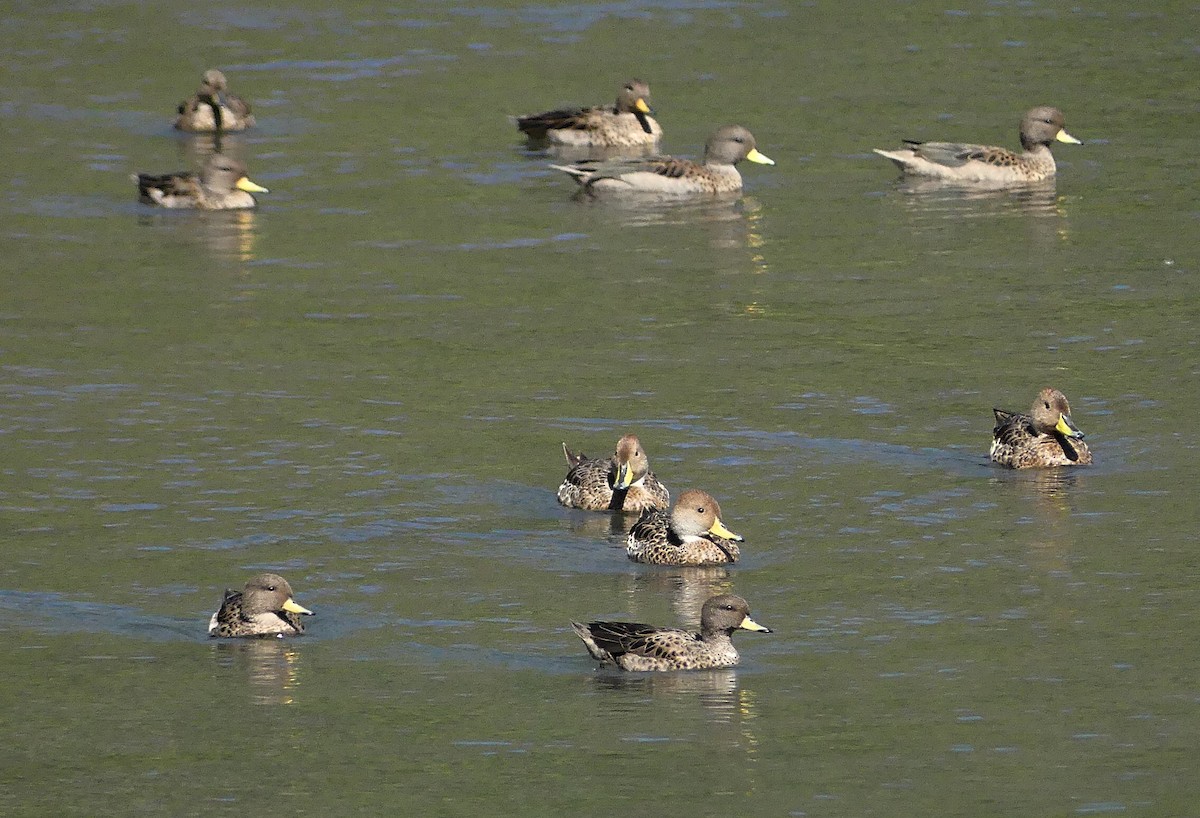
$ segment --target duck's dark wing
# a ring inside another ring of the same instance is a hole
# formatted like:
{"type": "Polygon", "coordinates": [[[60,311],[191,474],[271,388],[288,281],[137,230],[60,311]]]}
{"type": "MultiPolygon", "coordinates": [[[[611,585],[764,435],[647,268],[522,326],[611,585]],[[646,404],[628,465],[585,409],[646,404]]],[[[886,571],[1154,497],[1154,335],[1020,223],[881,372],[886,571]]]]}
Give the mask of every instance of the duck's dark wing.
{"type": "Polygon", "coordinates": [[[639,518],[630,529],[629,535],[635,540],[648,543],[657,542],[667,543],[671,541],[669,524],[670,516],[668,511],[650,508],[642,512],[639,518]]]}
{"type": "Polygon", "coordinates": [[[1018,164],[1019,157],[1011,151],[999,147],[959,143],[937,142],[923,142],[905,139],[906,147],[912,150],[914,154],[936,164],[948,167],[958,167],[974,161],[997,166],[1012,166],[1018,164]]]}
{"type": "Polygon", "coordinates": [[[588,116],[594,109],[579,107],[558,109],[537,114],[518,117],[517,122],[518,129],[530,137],[536,139],[544,138],[549,130],[576,129],[586,129],[588,125],[588,116]]]}
{"type": "Polygon", "coordinates": [[[1007,446],[1017,446],[1028,445],[1028,441],[1038,436],[1030,416],[1020,413],[1016,413],[994,408],[996,424],[993,430],[993,438],[996,443],[1007,446]]]}
{"type": "Polygon", "coordinates": [[[609,480],[610,466],[610,460],[588,459],[580,453],[578,462],[570,469],[563,482],[584,490],[598,490],[612,487],[609,480]]]}
{"type": "Polygon", "coordinates": [[[585,453],[581,452],[572,452],[564,442],[562,445],[565,458],[566,458],[568,465],[572,469],[588,459],[585,453]]]}
{"type": "Polygon", "coordinates": [[[224,99],[227,107],[237,115],[242,118],[248,117],[251,113],[251,106],[242,97],[232,94],[225,94],[224,99]]]}
{"type": "Polygon", "coordinates": [[[619,179],[624,176],[635,173],[647,173],[669,178],[681,178],[695,173],[704,167],[694,161],[667,156],[626,159],[582,160],[560,168],[584,180],[589,184],[600,179],[619,179]]]}
{"type": "Polygon", "coordinates": [[[609,653],[615,658],[623,654],[630,653],[651,658],[669,659],[677,655],[681,644],[698,641],[696,635],[682,630],[662,628],[638,623],[612,622],[592,622],[587,625],[587,629],[596,645],[609,653]]]}
{"type": "Polygon", "coordinates": [[[140,199],[143,203],[152,204],[160,203],[164,198],[175,197],[198,198],[200,191],[198,175],[185,172],[159,175],[145,174],[137,174],[137,181],[140,199]]]}

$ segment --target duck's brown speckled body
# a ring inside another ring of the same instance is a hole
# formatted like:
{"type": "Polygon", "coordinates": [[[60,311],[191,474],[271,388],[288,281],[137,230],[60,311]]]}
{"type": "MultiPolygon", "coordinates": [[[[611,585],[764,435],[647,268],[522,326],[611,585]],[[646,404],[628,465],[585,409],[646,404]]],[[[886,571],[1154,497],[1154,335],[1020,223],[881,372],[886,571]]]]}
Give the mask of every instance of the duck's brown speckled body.
{"type": "Polygon", "coordinates": [[[630,434],[620,438],[613,456],[603,459],[589,459],[584,454],[571,452],[564,443],[562,447],[570,469],[556,493],[558,500],[564,506],[594,511],[613,510],[638,513],[648,509],[669,507],[669,492],[650,470],[648,458],[637,436],[630,434]]]}
{"type": "Polygon", "coordinates": [[[1027,111],[1020,125],[1020,136],[1023,152],[1019,153],[1000,147],[959,143],[906,141],[906,147],[891,151],[875,149],[875,153],[891,160],[906,174],[954,182],[996,184],[1021,184],[1041,181],[1055,176],[1056,165],[1049,146],[1055,141],[1072,144],[1081,142],[1066,132],[1064,115],[1057,108],[1041,106],[1027,111]]]}
{"type": "Polygon", "coordinates": [[[585,625],[574,621],[571,625],[595,660],[629,671],[657,671],[690,670],[731,667],[736,666],[740,658],[731,640],[732,633],[739,629],[768,633],[769,629],[751,619],[748,603],[742,598],[734,595],[713,596],[704,603],[701,613],[701,630],[697,632],[634,623],[597,621],[585,625]]]}
{"type": "Polygon", "coordinates": [[[226,590],[220,608],[211,616],[208,632],[211,637],[244,637],[291,636],[303,634],[305,629],[300,617],[313,613],[294,602],[292,589],[287,580],[276,574],[264,573],[251,578],[241,591],[226,590]]]}
{"type": "Polygon", "coordinates": [[[517,127],[534,143],[542,142],[573,148],[645,148],[657,146],[662,136],[662,129],[651,116],[649,87],[644,81],[634,79],[623,86],[614,105],[589,107],[565,108],[517,118],[517,127]]]}
{"type": "Polygon", "coordinates": [[[270,192],[248,178],[246,165],[223,154],[213,154],[208,159],[200,174],[181,172],[157,175],[151,174],[135,174],[133,178],[138,186],[139,202],[171,209],[227,210],[255,208],[258,203],[252,194],[270,192]]]}
{"type": "Polygon", "coordinates": [[[663,196],[736,193],[742,189],[742,177],[735,166],[744,159],[761,164],[774,164],[773,160],[758,152],[753,134],[742,126],[726,126],[714,133],[707,143],[703,160],[699,162],[667,156],[624,159],[586,160],[564,165],[551,165],[575,179],[588,194],[654,194],[663,196]]]}
{"type": "Polygon", "coordinates": [[[655,510],[644,512],[630,530],[627,540],[627,554],[631,560],[644,563],[674,565],[713,565],[737,562],[740,556],[739,544],[744,538],[728,529],[722,521],[720,506],[712,496],[700,490],[691,489],[682,493],[670,512],[655,510]]]}
{"type": "Polygon", "coordinates": [[[996,420],[989,456],[991,460],[1007,467],[1017,469],[1045,467],[1087,465],[1092,463],[1092,453],[1083,441],[1084,435],[1071,419],[1069,403],[1063,392],[1047,387],[1038,394],[1028,414],[993,409],[996,420]]]}
{"type": "Polygon", "coordinates": [[[247,102],[239,96],[229,93],[225,75],[217,69],[210,69],[204,73],[200,87],[195,94],[181,102],[177,108],[177,116],[174,127],[179,130],[194,132],[228,132],[244,130],[255,125],[255,119],[247,102]]]}

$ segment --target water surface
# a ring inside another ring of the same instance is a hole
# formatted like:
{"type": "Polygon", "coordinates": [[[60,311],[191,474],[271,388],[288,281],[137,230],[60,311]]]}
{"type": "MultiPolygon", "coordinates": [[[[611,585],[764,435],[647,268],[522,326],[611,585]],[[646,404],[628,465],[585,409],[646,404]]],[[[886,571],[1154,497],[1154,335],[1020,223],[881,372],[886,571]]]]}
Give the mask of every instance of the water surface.
{"type": "Polygon", "coordinates": [[[6,649],[2,810],[7,814],[495,814],[973,815],[1189,814],[1196,800],[1197,662],[1194,640],[1196,317],[1196,8],[1171,1],[1140,12],[1118,3],[825,4],[678,2],[475,6],[301,2],[270,9],[169,1],[12,8],[0,28],[5,54],[0,335],[1,522],[0,614],[6,649]],[[632,75],[650,80],[667,151],[695,156],[717,124],[746,124],[777,166],[745,168],[746,195],[731,202],[646,206],[573,200],[573,184],[522,145],[507,117],[572,102],[603,103],[632,75]],[[620,548],[626,521],[560,509],[552,494],[565,470],[560,443],[600,455],[635,430],[670,489],[706,488],[747,543],[737,567],[686,571],[631,565],[620,548]],[[129,173],[192,168],[210,148],[171,131],[172,108],[214,66],[254,105],[261,127],[223,142],[271,190],[256,213],[156,213],[137,204],[129,173]],[[954,191],[906,184],[871,150],[911,136],[1014,145],[1020,113],[1041,102],[1060,106],[1082,147],[1060,146],[1057,183],[1021,192],[954,191]],[[648,677],[597,671],[568,627],[571,619],[607,617],[693,625],[704,597],[739,592],[773,635],[741,634],[738,670],[648,677]],[[1073,473],[1006,473],[985,463],[992,408],[1023,409],[1046,383],[1065,390],[1098,464],[1073,473]],[[304,640],[215,645],[202,631],[223,590],[266,568],[283,573],[316,616],[304,640]]]}

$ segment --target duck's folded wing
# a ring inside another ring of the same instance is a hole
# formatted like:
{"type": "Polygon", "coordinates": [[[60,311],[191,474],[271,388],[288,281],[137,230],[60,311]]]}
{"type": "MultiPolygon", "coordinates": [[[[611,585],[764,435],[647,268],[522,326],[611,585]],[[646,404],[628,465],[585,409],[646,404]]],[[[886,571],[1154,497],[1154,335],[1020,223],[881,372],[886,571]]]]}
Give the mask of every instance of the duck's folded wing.
{"type": "Polygon", "coordinates": [[[140,197],[145,201],[157,203],[167,198],[174,197],[197,197],[199,193],[198,177],[194,174],[189,173],[160,175],[142,174],[137,174],[137,181],[140,197]]]}
{"type": "Polygon", "coordinates": [[[694,162],[672,157],[647,157],[634,159],[612,159],[589,163],[591,174],[588,181],[606,178],[618,179],[636,173],[646,173],[668,178],[679,178],[687,175],[698,167],[694,162]]]}
{"type": "Polygon", "coordinates": [[[588,630],[595,644],[615,657],[627,653],[655,657],[664,655],[662,641],[659,637],[668,631],[646,624],[619,622],[593,622],[588,624],[588,630]]]}
{"type": "Polygon", "coordinates": [[[997,422],[993,430],[993,437],[996,442],[1005,445],[1019,445],[1038,435],[1029,416],[1018,413],[1013,413],[997,409],[993,409],[997,422]]]}
{"type": "Polygon", "coordinates": [[[519,130],[532,136],[544,135],[547,130],[572,129],[581,129],[587,127],[587,114],[591,109],[576,107],[558,109],[537,114],[517,117],[517,125],[519,130]]]}
{"type": "Polygon", "coordinates": [[[959,167],[977,157],[981,151],[987,151],[986,146],[944,142],[925,142],[906,140],[905,147],[911,150],[914,155],[933,163],[949,167],[959,167]]]}

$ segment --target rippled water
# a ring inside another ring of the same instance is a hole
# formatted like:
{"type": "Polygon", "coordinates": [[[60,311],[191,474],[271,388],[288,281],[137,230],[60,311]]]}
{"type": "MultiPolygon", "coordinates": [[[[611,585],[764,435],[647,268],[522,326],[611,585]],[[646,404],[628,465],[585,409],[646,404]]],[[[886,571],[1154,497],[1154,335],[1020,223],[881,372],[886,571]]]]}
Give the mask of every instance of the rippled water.
{"type": "Polygon", "coordinates": [[[1196,359],[1195,7],[986,2],[958,6],[679,2],[597,4],[192,6],[169,2],[14,7],[0,28],[6,54],[0,332],[1,631],[6,645],[2,811],[6,814],[609,814],[879,815],[1188,814],[1194,811],[1198,663],[1192,646],[1196,359]],[[744,123],[778,165],[745,167],[746,195],[732,201],[646,205],[573,199],[574,184],[521,142],[508,117],[571,102],[604,103],[634,74],[650,81],[668,152],[696,156],[716,124],[744,123]],[[681,570],[629,564],[621,546],[629,520],[560,509],[561,442],[598,456],[635,430],[672,494],[700,486],[720,499],[725,521],[747,539],[737,567],[681,570]],[[260,128],[221,141],[270,190],[253,213],[159,213],[139,205],[128,174],[194,168],[215,146],[174,133],[171,112],[211,66],[254,105],[260,128]],[[1015,145],[1020,112],[1042,102],[1059,105],[1082,146],[1057,146],[1058,182],[1020,192],[952,190],[905,183],[871,150],[910,136],[1015,145]],[[737,670],[648,676],[596,670],[567,623],[589,617],[694,625],[704,598],[736,591],[774,634],[740,634],[737,670]],[[1066,391],[1098,463],[1067,473],[1006,473],[985,462],[993,406],[1023,410],[1046,383],[1066,391]],[[203,633],[223,590],[266,568],[285,574],[315,616],[303,640],[218,645],[203,633]]]}

